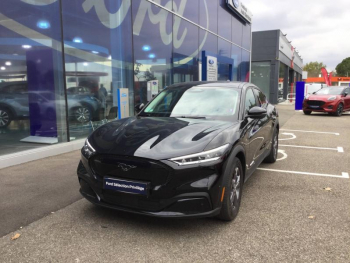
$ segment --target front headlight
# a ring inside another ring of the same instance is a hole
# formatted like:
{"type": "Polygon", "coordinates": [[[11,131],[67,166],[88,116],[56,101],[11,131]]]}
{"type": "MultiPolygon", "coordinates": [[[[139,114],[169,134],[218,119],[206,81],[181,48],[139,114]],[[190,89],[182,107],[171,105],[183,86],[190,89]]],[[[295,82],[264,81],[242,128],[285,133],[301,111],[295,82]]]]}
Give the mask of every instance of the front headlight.
{"type": "Polygon", "coordinates": [[[82,151],[85,157],[86,156],[88,159],[95,151],[95,150],[90,144],[88,140],[88,138],[85,142],[84,147],[83,145],[82,151]]]}
{"type": "Polygon", "coordinates": [[[168,159],[171,161],[178,164],[179,165],[187,165],[204,163],[206,162],[219,160],[222,156],[223,157],[229,147],[229,143],[220,147],[207,151],[199,153],[168,159]]]}
{"type": "Polygon", "coordinates": [[[332,101],[336,99],[336,96],[331,96],[333,97],[328,98],[328,101],[332,101]]]}

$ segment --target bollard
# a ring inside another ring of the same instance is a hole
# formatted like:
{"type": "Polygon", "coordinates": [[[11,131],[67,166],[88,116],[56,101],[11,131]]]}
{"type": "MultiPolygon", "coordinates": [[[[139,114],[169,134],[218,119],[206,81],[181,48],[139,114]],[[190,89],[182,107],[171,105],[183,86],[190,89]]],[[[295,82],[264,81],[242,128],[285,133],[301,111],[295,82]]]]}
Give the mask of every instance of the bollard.
{"type": "Polygon", "coordinates": [[[296,83],[295,106],[295,110],[302,110],[303,106],[303,103],[305,95],[305,82],[298,82],[296,83]]]}

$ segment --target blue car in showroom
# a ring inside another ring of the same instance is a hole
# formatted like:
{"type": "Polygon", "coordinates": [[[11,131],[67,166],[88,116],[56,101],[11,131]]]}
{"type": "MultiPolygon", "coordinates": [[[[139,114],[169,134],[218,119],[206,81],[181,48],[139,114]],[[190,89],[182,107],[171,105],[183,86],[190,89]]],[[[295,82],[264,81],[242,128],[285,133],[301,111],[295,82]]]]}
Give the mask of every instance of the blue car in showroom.
{"type": "MultiPolygon", "coordinates": [[[[29,105],[30,100],[36,102],[35,107],[37,109],[36,114],[40,114],[44,118],[50,120],[55,118],[55,109],[57,104],[61,103],[64,109],[66,102],[64,98],[57,98],[54,93],[42,91],[28,91],[27,82],[23,81],[17,81],[15,82],[6,82],[0,83],[0,128],[6,128],[12,121],[22,119],[28,119],[30,114],[29,105]]],[[[68,113],[70,120],[75,121],[78,123],[85,123],[89,121],[98,119],[101,108],[101,102],[91,94],[87,92],[81,93],[73,92],[72,89],[67,92],[68,113]]]]}
{"type": "Polygon", "coordinates": [[[173,85],[162,91],[146,105],[137,105],[138,114],[133,117],[112,121],[100,127],[90,135],[81,151],[81,159],[77,171],[81,193],[87,200],[99,206],[145,215],[161,217],[207,217],[216,216],[223,220],[230,221],[237,216],[241,201],[244,182],[249,178],[263,161],[271,163],[276,161],[278,149],[279,119],[276,108],[268,102],[262,91],[253,84],[237,82],[192,82],[173,85]]]}

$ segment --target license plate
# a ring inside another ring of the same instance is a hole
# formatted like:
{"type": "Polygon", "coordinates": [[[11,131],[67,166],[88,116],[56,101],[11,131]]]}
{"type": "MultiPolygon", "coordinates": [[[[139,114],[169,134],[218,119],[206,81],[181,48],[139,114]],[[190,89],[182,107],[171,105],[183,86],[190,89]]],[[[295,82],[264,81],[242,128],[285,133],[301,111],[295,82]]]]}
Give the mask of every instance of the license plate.
{"type": "Polygon", "coordinates": [[[309,106],[312,108],[320,108],[320,106],[309,106]]]}
{"type": "Polygon", "coordinates": [[[104,178],[104,189],[107,189],[120,192],[136,194],[144,195],[148,195],[149,186],[150,184],[145,182],[131,181],[121,179],[109,178],[104,178]]]}

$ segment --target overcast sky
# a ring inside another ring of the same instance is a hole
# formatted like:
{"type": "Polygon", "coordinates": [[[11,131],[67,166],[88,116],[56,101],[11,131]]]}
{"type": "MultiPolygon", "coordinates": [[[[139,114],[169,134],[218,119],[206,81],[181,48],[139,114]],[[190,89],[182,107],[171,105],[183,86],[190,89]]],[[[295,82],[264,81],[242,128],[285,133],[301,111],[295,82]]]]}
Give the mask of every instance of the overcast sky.
{"type": "Polygon", "coordinates": [[[304,65],[311,61],[318,61],[326,64],[328,71],[332,70],[345,58],[350,57],[350,0],[286,0],[240,0],[253,12],[253,31],[280,29],[287,37],[293,46],[298,50],[304,61],[304,65]]]}

